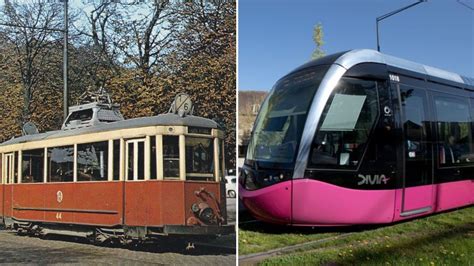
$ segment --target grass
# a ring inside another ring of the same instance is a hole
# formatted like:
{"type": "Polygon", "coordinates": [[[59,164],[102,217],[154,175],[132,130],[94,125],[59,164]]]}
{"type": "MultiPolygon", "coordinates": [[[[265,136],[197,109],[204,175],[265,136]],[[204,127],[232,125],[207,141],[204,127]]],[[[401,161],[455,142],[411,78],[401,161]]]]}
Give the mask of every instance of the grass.
{"type": "MultiPolygon", "coordinates": [[[[260,263],[264,265],[322,265],[416,265],[474,265],[474,206],[454,211],[430,216],[392,225],[363,230],[341,239],[314,245],[292,253],[270,258],[260,263]]],[[[281,235],[268,233],[262,230],[255,232],[244,230],[239,234],[240,244],[239,249],[247,254],[271,249],[277,246],[294,244],[325,237],[336,232],[319,234],[292,232],[285,231],[281,235]],[[247,245],[261,245],[253,249],[247,245]],[[281,241],[284,243],[268,243],[281,241]]]]}
{"type": "Polygon", "coordinates": [[[330,228],[303,228],[282,226],[260,223],[244,223],[252,219],[248,214],[239,214],[239,222],[245,222],[239,226],[239,255],[243,255],[265,251],[277,248],[316,240],[340,234],[342,230],[336,231],[330,228]]]}

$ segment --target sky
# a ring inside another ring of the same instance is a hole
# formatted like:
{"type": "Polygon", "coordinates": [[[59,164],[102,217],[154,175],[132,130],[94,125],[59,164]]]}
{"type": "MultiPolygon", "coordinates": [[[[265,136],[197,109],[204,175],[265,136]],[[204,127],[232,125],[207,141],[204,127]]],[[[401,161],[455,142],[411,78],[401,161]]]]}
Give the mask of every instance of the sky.
{"type": "MultiPolygon", "coordinates": [[[[277,80],[292,70],[310,60],[311,55],[316,47],[312,39],[313,27],[319,22],[323,24],[324,39],[324,51],[328,54],[354,49],[363,48],[376,49],[375,18],[382,15],[415,2],[415,0],[238,0],[238,89],[243,90],[269,90],[277,80]]],[[[381,52],[427,65],[439,68],[466,76],[474,77],[474,10],[460,4],[455,0],[429,0],[379,22],[381,52]]],[[[474,8],[474,0],[459,0],[467,5],[474,8]]]]}

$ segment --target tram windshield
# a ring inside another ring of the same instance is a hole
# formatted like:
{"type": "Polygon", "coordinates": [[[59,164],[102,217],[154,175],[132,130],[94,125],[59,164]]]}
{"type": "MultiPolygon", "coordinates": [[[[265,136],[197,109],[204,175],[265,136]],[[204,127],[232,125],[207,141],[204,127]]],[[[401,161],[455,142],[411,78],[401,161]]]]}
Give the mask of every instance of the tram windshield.
{"type": "Polygon", "coordinates": [[[308,111],[315,93],[324,75],[327,70],[327,66],[317,66],[311,68],[305,69],[286,77],[278,82],[265,101],[262,106],[255,125],[253,135],[248,147],[247,159],[262,162],[285,164],[291,166],[294,162],[299,143],[304,127],[308,111]]]}
{"type": "Polygon", "coordinates": [[[308,167],[313,168],[353,168],[357,166],[361,159],[368,141],[369,135],[378,115],[378,101],[376,85],[374,81],[362,80],[350,78],[343,78],[339,83],[331,95],[324,109],[318,129],[312,144],[310,158],[308,163],[308,167]]]}

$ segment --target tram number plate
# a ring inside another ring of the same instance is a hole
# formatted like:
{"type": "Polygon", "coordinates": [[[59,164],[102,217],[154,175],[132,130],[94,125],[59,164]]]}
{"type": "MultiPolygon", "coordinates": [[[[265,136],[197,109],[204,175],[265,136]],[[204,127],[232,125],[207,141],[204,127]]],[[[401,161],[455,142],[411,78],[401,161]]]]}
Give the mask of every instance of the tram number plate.
{"type": "Polygon", "coordinates": [[[58,220],[62,220],[62,213],[58,212],[57,214],[56,212],[56,219],[58,220]]]}

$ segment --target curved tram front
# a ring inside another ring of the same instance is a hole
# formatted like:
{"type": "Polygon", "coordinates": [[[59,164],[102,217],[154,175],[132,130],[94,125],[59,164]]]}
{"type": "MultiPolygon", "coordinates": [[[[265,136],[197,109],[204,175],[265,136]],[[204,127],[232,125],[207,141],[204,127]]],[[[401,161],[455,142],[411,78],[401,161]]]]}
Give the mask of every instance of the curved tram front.
{"type": "Polygon", "coordinates": [[[224,175],[223,132],[213,120],[190,115],[186,101],[184,111],[178,106],[169,113],[151,117],[123,120],[116,106],[109,103],[94,102],[72,108],[62,130],[24,136],[10,140],[0,145],[2,175],[0,189],[0,220],[6,227],[36,235],[59,234],[86,237],[101,242],[114,239],[127,243],[134,240],[143,240],[169,235],[184,236],[188,239],[234,233],[234,226],[227,225],[225,187],[221,180],[224,175]]]}

